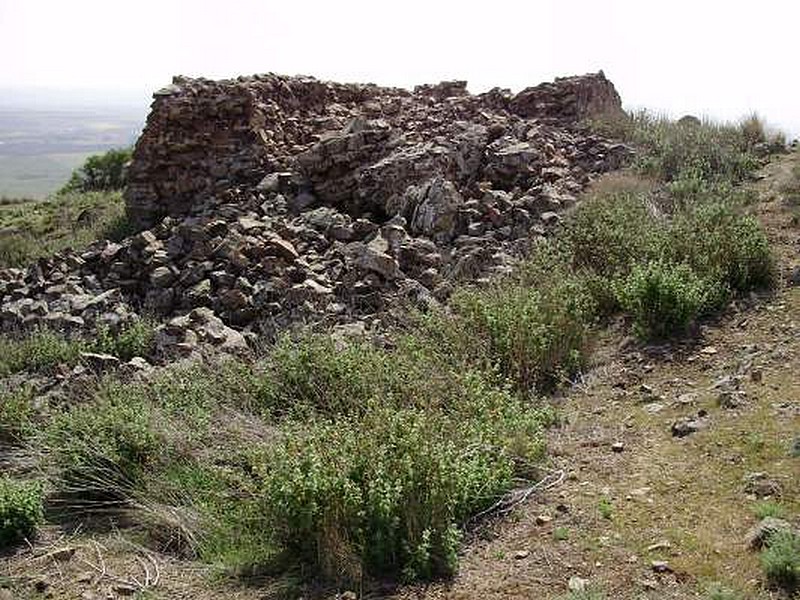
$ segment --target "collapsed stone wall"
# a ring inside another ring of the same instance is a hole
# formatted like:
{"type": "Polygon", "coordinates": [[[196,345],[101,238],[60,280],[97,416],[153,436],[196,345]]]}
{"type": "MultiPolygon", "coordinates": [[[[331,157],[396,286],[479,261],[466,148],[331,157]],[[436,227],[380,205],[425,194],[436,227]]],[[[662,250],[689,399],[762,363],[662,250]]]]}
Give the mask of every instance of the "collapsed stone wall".
{"type": "Polygon", "coordinates": [[[166,320],[159,330],[159,347],[184,354],[205,343],[236,352],[246,349],[246,338],[273,334],[298,322],[369,325],[399,306],[429,307],[446,300],[457,284],[508,272],[536,239],[547,234],[595,175],[619,167],[630,156],[629,148],[591,133],[579,120],[605,112],[622,111],[614,86],[601,74],[555,80],[514,94],[498,89],[472,96],[463,81],[446,82],[408,90],[321,82],[314,79],[266,75],[223,81],[180,78],[156,95],[146,128],[136,146],[125,198],[128,214],[141,230],[118,244],[104,239],[85,249],[64,251],[25,268],[0,271],[0,329],[42,326],[87,332],[102,326],[117,328],[145,313],[156,313],[166,320]]]}
{"type": "MultiPolygon", "coordinates": [[[[128,215],[140,227],[153,226],[162,216],[188,214],[192,204],[235,185],[255,185],[266,173],[299,169],[317,189],[318,195],[337,202],[352,194],[353,189],[331,189],[338,174],[349,174],[369,160],[374,164],[394,150],[408,163],[422,159],[451,176],[457,167],[461,178],[477,179],[482,154],[493,140],[509,133],[526,119],[567,124],[594,115],[621,111],[620,99],[613,85],[602,73],[566,78],[528,88],[515,95],[497,88],[485,94],[469,95],[464,81],[418,86],[413,93],[401,89],[359,84],[337,84],[306,77],[289,77],[271,74],[221,81],[176,77],[171,85],[157,92],[145,129],[136,146],[126,196],[128,215]],[[468,164],[440,164],[453,159],[445,147],[468,143],[473,151],[468,164]],[[352,118],[381,121],[371,126],[363,122],[347,136],[338,135],[352,118]]],[[[368,197],[374,190],[362,189],[357,196],[368,197]]]]}

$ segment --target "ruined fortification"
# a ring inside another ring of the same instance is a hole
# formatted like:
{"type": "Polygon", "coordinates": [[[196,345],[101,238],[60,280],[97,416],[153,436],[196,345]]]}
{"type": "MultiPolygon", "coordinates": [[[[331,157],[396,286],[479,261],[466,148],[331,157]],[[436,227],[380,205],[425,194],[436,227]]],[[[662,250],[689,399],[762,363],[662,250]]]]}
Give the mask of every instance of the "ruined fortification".
{"type": "Polygon", "coordinates": [[[269,74],[223,81],[179,77],[155,96],[145,130],[136,145],[125,198],[128,215],[140,232],[120,243],[101,241],[79,252],[64,252],[24,269],[0,273],[0,317],[5,328],[45,323],[64,329],[91,329],[102,323],[114,327],[146,311],[170,317],[160,333],[164,346],[188,352],[201,342],[244,348],[243,335],[270,334],[297,321],[366,322],[400,302],[426,307],[446,300],[456,284],[508,271],[536,238],[547,234],[595,174],[619,167],[630,150],[590,132],[582,123],[583,118],[621,111],[620,99],[611,82],[602,73],[556,80],[514,94],[498,88],[479,95],[468,94],[465,82],[454,81],[407,90],[269,74]]]}

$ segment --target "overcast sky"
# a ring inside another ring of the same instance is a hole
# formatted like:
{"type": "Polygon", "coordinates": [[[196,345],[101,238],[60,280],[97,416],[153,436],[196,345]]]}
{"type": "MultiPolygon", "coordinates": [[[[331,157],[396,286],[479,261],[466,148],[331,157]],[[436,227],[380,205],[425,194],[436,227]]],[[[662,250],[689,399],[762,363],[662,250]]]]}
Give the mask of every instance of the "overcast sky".
{"type": "Polygon", "coordinates": [[[733,120],[754,109],[795,135],[800,135],[800,0],[669,0],[493,0],[487,1],[383,0],[223,0],[0,0],[0,88],[103,90],[109,101],[125,97],[146,106],[151,92],[169,82],[173,73],[217,78],[271,71],[345,81],[366,81],[403,86],[454,78],[467,79],[474,93],[499,85],[517,90],[557,76],[603,70],[616,85],[627,107],[648,107],[678,115],[690,113],[733,120]]]}

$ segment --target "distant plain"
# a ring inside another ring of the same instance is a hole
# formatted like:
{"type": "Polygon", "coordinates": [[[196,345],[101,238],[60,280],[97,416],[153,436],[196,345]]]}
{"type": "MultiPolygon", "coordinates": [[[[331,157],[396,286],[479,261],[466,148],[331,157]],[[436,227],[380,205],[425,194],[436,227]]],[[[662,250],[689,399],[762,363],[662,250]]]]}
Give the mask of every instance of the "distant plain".
{"type": "Polygon", "coordinates": [[[81,165],[87,156],[114,148],[128,147],[134,143],[144,124],[144,111],[126,107],[75,107],[61,108],[53,107],[21,108],[0,106],[0,198],[43,198],[59,189],[69,177],[73,169],[81,165]]]}

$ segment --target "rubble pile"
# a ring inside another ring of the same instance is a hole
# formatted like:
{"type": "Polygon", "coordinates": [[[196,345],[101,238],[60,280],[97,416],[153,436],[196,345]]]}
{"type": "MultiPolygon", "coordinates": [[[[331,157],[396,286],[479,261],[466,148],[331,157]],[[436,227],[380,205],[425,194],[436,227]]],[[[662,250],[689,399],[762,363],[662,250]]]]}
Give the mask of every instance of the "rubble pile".
{"type": "Polygon", "coordinates": [[[454,81],[407,90],[366,85],[339,84],[271,74],[221,81],[177,77],[170,86],[156,93],[146,127],[135,148],[126,195],[127,213],[140,232],[120,243],[101,241],[82,251],[68,251],[40,261],[26,269],[0,271],[0,322],[5,329],[45,324],[62,329],[90,330],[102,324],[115,328],[146,311],[168,318],[160,333],[182,348],[201,343],[241,348],[243,336],[272,334],[298,321],[348,322],[373,318],[400,302],[425,307],[446,300],[456,283],[508,271],[536,238],[557,222],[594,175],[622,166],[631,150],[590,132],[581,122],[584,118],[621,111],[619,95],[601,73],[558,80],[515,93],[499,89],[476,95],[468,94],[465,82],[454,81]]]}

